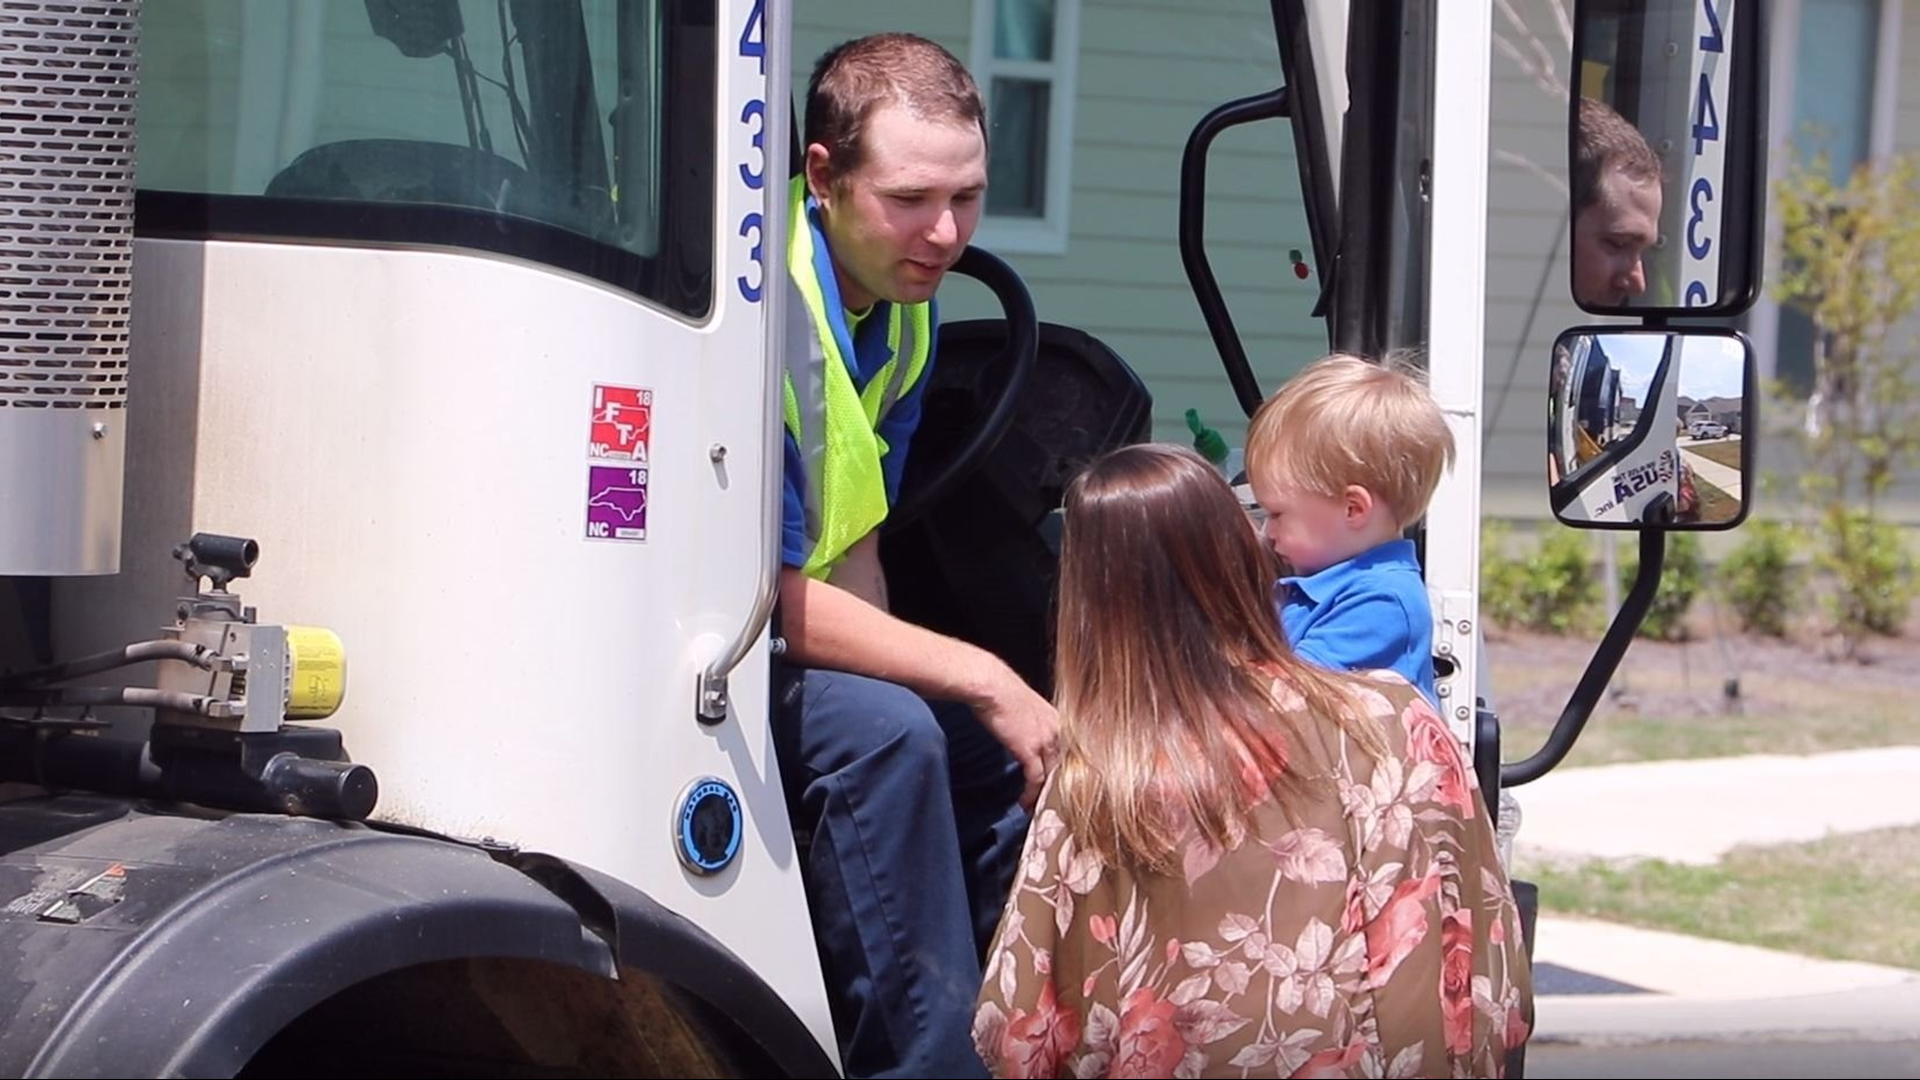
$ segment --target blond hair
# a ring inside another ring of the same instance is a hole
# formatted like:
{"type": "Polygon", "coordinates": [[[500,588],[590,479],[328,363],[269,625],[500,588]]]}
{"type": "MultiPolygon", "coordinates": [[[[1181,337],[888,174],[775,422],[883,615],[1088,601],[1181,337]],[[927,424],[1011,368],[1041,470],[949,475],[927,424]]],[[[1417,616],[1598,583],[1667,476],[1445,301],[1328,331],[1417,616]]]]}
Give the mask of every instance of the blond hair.
{"type": "Polygon", "coordinates": [[[1272,483],[1338,499],[1349,485],[1361,485],[1386,504],[1403,528],[1422,518],[1444,471],[1452,466],[1456,450],[1454,438],[1410,353],[1391,354],[1383,364],[1351,355],[1335,353],[1310,364],[1260,407],[1250,424],[1245,452],[1247,475],[1256,483],[1272,483]]]}
{"type": "Polygon", "coordinates": [[[1304,735],[1293,723],[1332,723],[1378,761],[1386,753],[1385,735],[1355,701],[1355,679],[1316,667],[1297,657],[1281,634],[1270,591],[1278,570],[1272,554],[1256,537],[1225,479],[1192,450],[1161,444],[1137,444],[1110,452],[1071,483],[1065,497],[1057,629],[1056,699],[1061,720],[1061,763],[1053,779],[1061,811],[1077,843],[1112,864],[1159,873],[1176,869],[1188,822],[1219,848],[1231,846],[1249,825],[1252,809],[1268,792],[1250,788],[1250,776],[1281,790],[1309,780],[1287,768],[1287,747],[1304,735]]]}

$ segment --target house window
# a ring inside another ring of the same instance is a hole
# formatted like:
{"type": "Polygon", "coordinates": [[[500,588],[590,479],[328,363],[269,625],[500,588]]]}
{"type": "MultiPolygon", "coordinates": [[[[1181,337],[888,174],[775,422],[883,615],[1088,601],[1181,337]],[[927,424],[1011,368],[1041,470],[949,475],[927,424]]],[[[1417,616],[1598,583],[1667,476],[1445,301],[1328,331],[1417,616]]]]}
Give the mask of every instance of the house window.
{"type": "Polygon", "coordinates": [[[972,70],[987,98],[991,146],[986,214],[975,240],[986,248],[1016,252],[1063,254],[1066,248],[1079,0],[974,0],[972,70]]]}

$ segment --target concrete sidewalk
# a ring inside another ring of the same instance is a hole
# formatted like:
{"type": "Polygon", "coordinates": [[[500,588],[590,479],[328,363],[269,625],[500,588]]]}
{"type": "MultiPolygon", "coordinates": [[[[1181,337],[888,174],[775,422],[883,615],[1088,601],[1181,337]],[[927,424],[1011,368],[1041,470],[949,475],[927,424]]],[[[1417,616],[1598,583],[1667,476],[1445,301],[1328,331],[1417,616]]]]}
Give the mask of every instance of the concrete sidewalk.
{"type": "Polygon", "coordinates": [[[1711,864],[1740,844],[1774,844],[1818,840],[1830,834],[1920,824],[1920,745],[1796,756],[1766,755],[1687,761],[1663,761],[1558,770],[1514,792],[1523,812],[1516,844],[1520,852],[1624,859],[1659,858],[1674,862],[1711,864]]]}
{"type": "MultiPolygon", "coordinates": [[[[1679,447],[1687,463],[1701,479],[1723,491],[1732,498],[1738,500],[1743,497],[1743,475],[1739,469],[1723,465],[1690,448],[1702,443],[1681,443],[1679,447]]],[[[1723,441],[1737,443],[1738,437],[1727,440],[1706,440],[1710,443],[1723,441]]]]}
{"type": "Polygon", "coordinates": [[[1795,1032],[1810,1037],[1843,1034],[1858,1038],[1905,1039],[1920,1037],[1920,972],[1881,965],[1822,960],[1761,948],[1598,922],[1542,915],[1536,928],[1536,981],[1546,984],[1536,996],[1536,1039],[1579,1043],[1744,1038],[1762,1033],[1774,1039],[1795,1032]],[[1627,992],[1551,993],[1555,972],[1577,972],[1627,992]]]}
{"type": "Polygon", "coordinates": [[[1536,1029],[1531,1041],[1542,1044],[1617,1045],[1670,1042],[1790,1040],[1903,1042],[1920,1039],[1920,979],[1910,979],[1895,985],[1735,1000],[1635,995],[1547,995],[1536,997],[1536,1029]]]}
{"type": "MultiPolygon", "coordinates": [[[[1543,1042],[1618,1043],[1694,1039],[1799,1038],[1920,1039],[1920,971],[1872,964],[1822,960],[1765,949],[1544,913],[1535,932],[1536,1039],[1543,1042]]],[[[1920,824],[1920,747],[1894,747],[1793,757],[1765,755],[1727,759],[1657,762],[1561,770],[1514,792],[1523,812],[1516,845],[1521,857],[1659,859],[1710,864],[1737,845],[1790,843],[1858,830],[1920,824]]]]}

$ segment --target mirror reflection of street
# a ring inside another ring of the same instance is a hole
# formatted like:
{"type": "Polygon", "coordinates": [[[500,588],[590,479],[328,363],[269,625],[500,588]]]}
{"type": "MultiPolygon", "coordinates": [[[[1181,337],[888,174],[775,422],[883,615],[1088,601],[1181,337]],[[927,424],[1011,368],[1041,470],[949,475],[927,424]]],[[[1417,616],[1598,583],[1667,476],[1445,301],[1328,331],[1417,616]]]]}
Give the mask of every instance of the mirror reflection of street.
{"type": "Polygon", "coordinates": [[[1701,446],[1718,446],[1735,448],[1731,456],[1738,460],[1740,436],[1733,435],[1712,439],[1696,439],[1690,436],[1681,436],[1678,444],[1684,459],[1695,475],[1697,483],[1703,485],[1702,496],[1707,494],[1704,488],[1709,486],[1718,490],[1737,502],[1743,498],[1743,476],[1737,465],[1730,466],[1700,451],[1701,446]]]}
{"type": "Polygon", "coordinates": [[[1570,524],[1620,526],[1656,522],[1675,527],[1723,527],[1743,517],[1746,506],[1743,474],[1747,449],[1741,434],[1751,423],[1747,386],[1750,351],[1742,338],[1718,335],[1687,339],[1657,331],[1621,330],[1604,333],[1569,331],[1555,345],[1549,385],[1548,482],[1557,518],[1570,524]]]}

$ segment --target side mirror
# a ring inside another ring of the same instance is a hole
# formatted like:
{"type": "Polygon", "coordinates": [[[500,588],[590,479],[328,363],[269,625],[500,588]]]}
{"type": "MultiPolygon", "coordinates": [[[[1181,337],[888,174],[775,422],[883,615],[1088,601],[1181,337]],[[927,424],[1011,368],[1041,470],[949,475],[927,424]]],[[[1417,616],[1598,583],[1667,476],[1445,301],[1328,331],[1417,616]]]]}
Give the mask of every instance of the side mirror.
{"type": "Polygon", "coordinates": [[[1736,330],[1702,329],[1678,332],[1644,329],[1587,327],[1566,331],[1554,344],[1549,394],[1548,471],[1550,501],[1557,520],[1578,528],[1708,530],[1732,529],[1744,520],[1752,502],[1745,481],[1754,474],[1752,433],[1756,422],[1755,361],[1750,342],[1736,330]]]}
{"type": "Polygon", "coordinates": [[[1767,120],[1764,87],[1766,6],[1756,0],[1645,0],[1637,3],[1589,2],[1577,4],[1574,39],[1575,85],[1569,115],[1569,165],[1572,226],[1571,290],[1576,303],[1588,313],[1630,316],[1735,315],[1757,299],[1761,273],[1767,120]]]}
{"type": "Polygon", "coordinates": [[[394,0],[365,0],[370,23],[375,34],[394,43],[405,57],[422,58],[438,55],[448,50],[455,39],[465,32],[460,8],[456,0],[419,0],[404,4],[394,0]]]}

